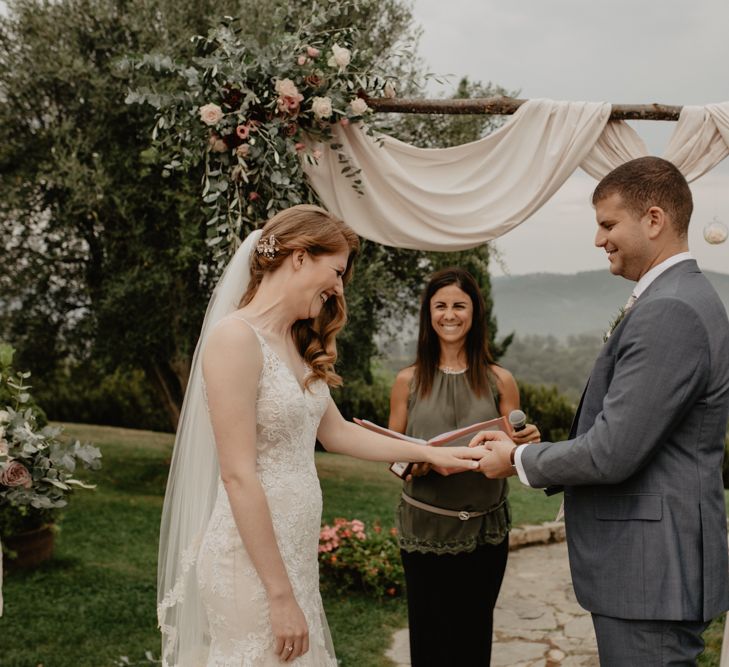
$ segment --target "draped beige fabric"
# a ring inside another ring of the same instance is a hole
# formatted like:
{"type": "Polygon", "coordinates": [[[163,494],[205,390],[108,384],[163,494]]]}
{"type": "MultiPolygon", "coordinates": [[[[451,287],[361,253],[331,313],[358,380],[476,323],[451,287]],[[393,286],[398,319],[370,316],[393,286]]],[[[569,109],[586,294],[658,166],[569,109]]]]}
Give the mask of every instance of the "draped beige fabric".
{"type": "MultiPolygon", "coordinates": [[[[333,127],[335,138],[353,166],[359,169],[364,195],[357,194],[343,171],[336,152],[322,143],[311,147],[323,152],[318,164],[304,164],[308,178],[327,208],[347,221],[361,236],[387,245],[428,250],[458,250],[476,246],[505,234],[528,218],[553,195],[578,166],[597,179],[625,161],[648,154],[644,142],[626,122],[608,122],[611,106],[607,103],[563,102],[540,99],[527,101],[499,130],[476,142],[443,149],[421,149],[382,134],[369,134],[366,126],[333,127]]],[[[714,105],[684,107],[664,156],[680,168],[689,181],[698,178],[729,155],[729,102],[714,105]]]]}

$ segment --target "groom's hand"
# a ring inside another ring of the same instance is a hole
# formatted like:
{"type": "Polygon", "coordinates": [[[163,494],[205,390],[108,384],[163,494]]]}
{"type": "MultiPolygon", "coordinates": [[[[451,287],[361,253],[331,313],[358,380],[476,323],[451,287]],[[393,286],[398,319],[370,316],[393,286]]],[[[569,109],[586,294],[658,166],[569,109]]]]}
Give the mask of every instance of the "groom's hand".
{"type": "Polygon", "coordinates": [[[517,446],[503,431],[481,431],[469,443],[470,447],[484,445],[486,452],[479,462],[479,470],[486,476],[493,479],[504,478],[517,474],[513,462],[513,454],[517,446]]]}

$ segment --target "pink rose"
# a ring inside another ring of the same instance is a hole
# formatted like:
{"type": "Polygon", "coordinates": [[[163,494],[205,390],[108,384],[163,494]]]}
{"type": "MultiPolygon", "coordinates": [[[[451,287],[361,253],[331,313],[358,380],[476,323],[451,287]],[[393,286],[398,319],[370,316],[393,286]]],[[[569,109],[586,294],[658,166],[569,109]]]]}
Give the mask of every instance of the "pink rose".
{"type": "Polygon", "coordinates": [[[303,55],[299,55],[301,56],[298,56],[297,61],[298,65],[302,66],[306,64],[307,62],[307,57],[303,55]]]}
{"type": "Polygon", "coordinates": [[[247,123],[243,125],[238,125],[236,128],[236,133],[239,138],[243,141],[247,140],[250,133],[250,125],[247,123]]]}
{"type": "Polygon", "coordinates": [[[29,471],[24,465],[17,461],[11,461],[0,471],[0,484],[10,487],[23,487],[27,489],[32,486],[32,478],[29,471]]]}
{"type": "Polygon", "coordinates": [[[305,98],[299,92],[296,86],[292,80],[287,78],[275,81],[275,89],[278,95],[277,104],[279,110],[283,113],[296,113],[301,102],[305,98]]]}
{"type": "Polygon", "coordinates": [[[217,104],[209,103],[199,108],[201,121],[210,126],[216,125],[223,117],[222,109],[217,104]]]}
{"type": "Polygon", "coordinates": [[[284,79],[280,79],[275,81],[275,89],[279,97],[295,97],[299,94],[297,88],[295,84],[291,79],[286,78],[284,79]]]}
{"type": "Polygon", "coordinates": [[[308,45],[306,50],[307,54],[310,58],[315,58],[319,56],[320,54],[320,50],[316,48],[308,45]]]}

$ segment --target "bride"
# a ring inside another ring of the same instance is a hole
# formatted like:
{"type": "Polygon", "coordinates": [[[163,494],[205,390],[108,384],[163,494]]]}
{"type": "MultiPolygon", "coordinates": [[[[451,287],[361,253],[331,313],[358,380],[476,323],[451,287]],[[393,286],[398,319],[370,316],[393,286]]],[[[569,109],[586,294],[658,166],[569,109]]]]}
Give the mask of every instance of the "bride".
{"type": "Polygon", "coordinates": [[[426,461],[440,466],[459,467],[482,456],[482,448],[427,448],[378,435],[344,420],[329,395],[329,387],[342,384],[333,367],[337,357],[335,337],[347,318],[343,289],[351,276],[353,260],[359,246],[357,235],[345,224],[319,207],[303,205],[284,210],[247,238],[228,265],[210,301],[195,356],[176,439],[162,518],[158,580],[158,617],[162,634],[163,666],[249,667],[291,663],[304,667],[337,667],[321,603],[317,557],[322,501],[314,460],[316,439],[328,450],[376,461],[426,461]]]}

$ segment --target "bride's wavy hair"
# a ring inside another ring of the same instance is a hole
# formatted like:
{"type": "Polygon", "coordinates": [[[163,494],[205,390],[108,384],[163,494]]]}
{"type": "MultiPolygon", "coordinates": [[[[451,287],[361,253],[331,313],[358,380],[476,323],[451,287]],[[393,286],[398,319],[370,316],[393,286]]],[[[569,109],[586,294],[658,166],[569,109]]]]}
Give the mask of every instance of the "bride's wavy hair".
{"type": "MultiPolygon", "coordinates": [[[[295,250],[303,249],[313,256],[329,255],[344,251],[348,251],[348,261],[342,280],[345,287],[353,275],[353,264],[360,245],[358,236],[348,225],[322,208],[312,205],[297,205],[281,211],[269,220],[262,229],[261,241],[266,242],[275,236],[275,254],[252,252],[249,286],[240,301],[239,308],[247,305],[255,296],[265,273],[276,271],[295,250]]],[[[336,335],[344,326],[347,316],[346,303],[343,295],[336,295],[327,299],[316,318],[297,321],[293,327],[293,336],[299,352],[311,370],[305,382],[305,388],[319,378],[332,387],[340,386],[343,379],[333,370],[337,358],[336,335]]]]}

